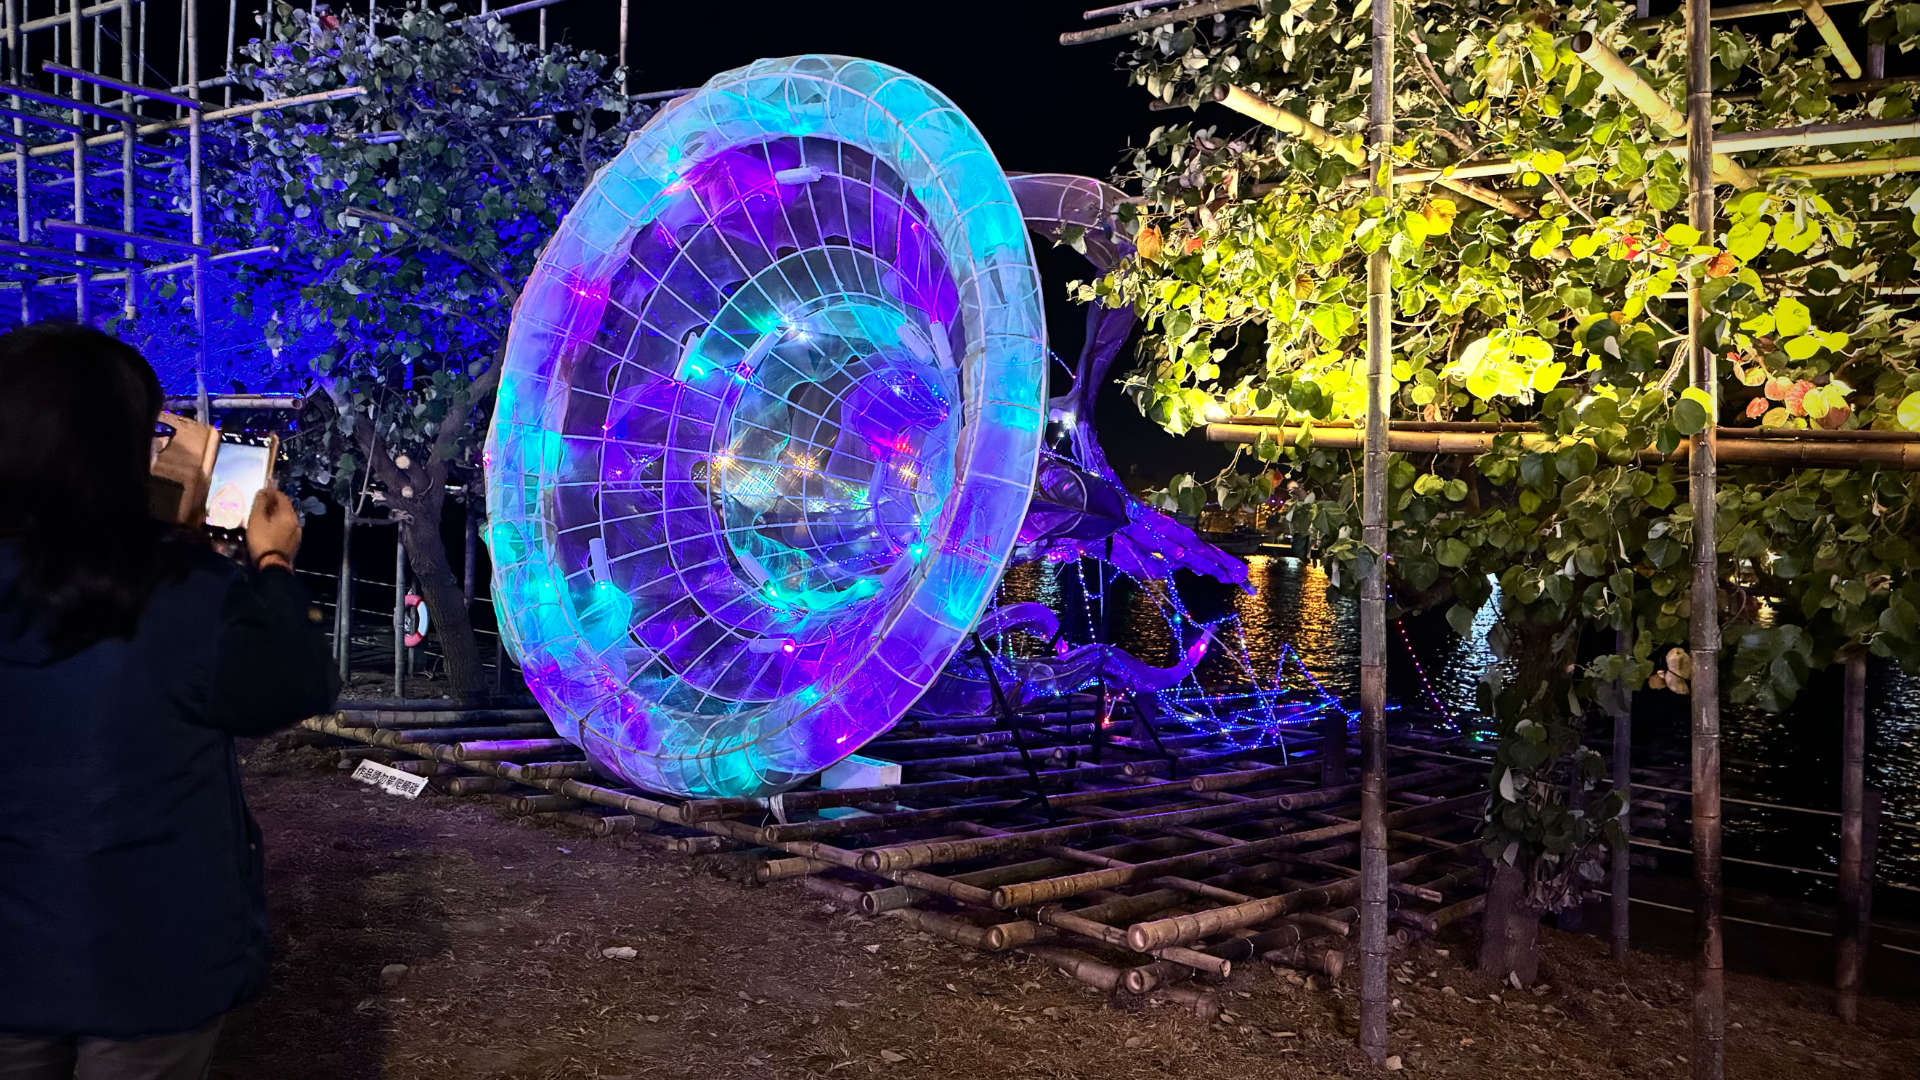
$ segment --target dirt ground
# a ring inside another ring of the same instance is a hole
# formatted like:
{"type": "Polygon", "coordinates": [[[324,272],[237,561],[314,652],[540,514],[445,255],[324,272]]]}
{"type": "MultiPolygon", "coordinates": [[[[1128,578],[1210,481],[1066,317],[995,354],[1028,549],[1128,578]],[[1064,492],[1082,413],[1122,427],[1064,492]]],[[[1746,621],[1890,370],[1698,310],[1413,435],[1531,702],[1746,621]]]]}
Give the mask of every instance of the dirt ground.
{"type": "MultiPolygon", "coordinates": [[[[1224,986],[1222,1017],[1210,1023],[1175,1005],[1112,1001],[1035,960],[981,955],[924,935],[891,918],[866,919],[788,882],[756,889],[725,878],[725,859],[672,856],[644,837],[600,838],[516,820],[482,801],[427,794],[412,802],[349,781],[322,752],[263,744],[247,754],[250,800],[265,832],[276,958],[272,990],[230,1020],[213,1073],[220,1078],[686,1078],[1051,1078],[1299,1078],[1371,1074],[1351,1045],[1356,1003],[1351,981],[1323,990],[1249,962],[1224,986]],[[625,945],[631,960],[602,955],[625,945]]],[[[1395,961],[1392,1049],[1405,1075],[1442,1077],[1673,1077],[1687,1074],[1688,978],[1684,961],[1638,951],[1624,973],[1609,962],[1600,939],[1543,931],[1545,987],[1524,992],[1485,983],[1462,965],[1469,941],[1424,945],[1395,961]]],[[[1728,1077],[1913,1078],[1920,1055],[1920,1001],[1869,999],[1858,1030],[1834,1022],[1821,987],[1731,975],[1728,1077]]]]}

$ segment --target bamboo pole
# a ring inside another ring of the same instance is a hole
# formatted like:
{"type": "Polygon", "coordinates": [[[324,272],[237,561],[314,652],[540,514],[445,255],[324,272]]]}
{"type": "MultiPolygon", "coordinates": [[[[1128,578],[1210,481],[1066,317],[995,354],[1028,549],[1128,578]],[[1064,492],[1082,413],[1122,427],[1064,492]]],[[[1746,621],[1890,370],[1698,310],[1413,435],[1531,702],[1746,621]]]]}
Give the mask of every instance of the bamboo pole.
{"type": "MultiPolygon", "coordinates": [[[[1717,432],[1717,459],[1730,464],[1832,468],[1853,468],[1865,463],[1920,472],[1920,438],[1878,431],[1833,432],[1834,438],[1808,431],[1794,433],[1799,437],[1757,438],[1733,434],[1750,430],[1720,428],[1717,432]],[[1889,439],[1870,436],[1895,435],[1889,439]]],[[[1498,437],[1515,438],[1523,449],[1549,451],[1565,445],[1565,441],[1545,434],[1506,434],[1486,432],[1401,431],[1397,426],[1389,432],[1387,446],[1390,452],[1477,455],[1492,451],[1498,437]]],[[[1301,434],[1309,432],[1315,449],[1363,450],[1364,434],[1350,427],[1326,425],[1284,426],[1244,423],[1207,424],[1206,438],[1214,442],[1253,443],[1265,435],[1285,445],[1299,442],[1301,434]]],[[[1638,452],[1638,461],[1648,464],[1688,461],[1692,455],[1691,445],[1685,443],[1666,456],[1651,448],[1638,452]]]]}
{"type": "MultiPolygon", "coordinates": [[[[1357,876],[1244,903],[1136,923],[1129,927],[1127,933],[1129,947],[1141,952],[1194,941],[1213,935],[1257,924],[1315,907],[1326,907],[1351,900],[1360,895],[1362,878],[1357,876]]],[[[1453,855],[1455,851],[1435,851],[1412,857],[1386,868],[1388,878],[1403,876],[1433,861],[1453,855]]]]}
{"type": "Polygon", "coordinates": [[[1844,37],[1818,0],[1798,0],[1798,5],[1807,19],[1816,29],[1831,51],[1836,62],[1850,78],[1859,79],[1863,73],[1860,63],[1855,57],[1844,37]]]}
{"type": "MultiPolygon", "coordinates": [[[[365,95],[365,87],[354,86],[250,103],[216,110],[193,113],[190,118],[161,121],[145,124],[136,129],[136,135],[143,136],[189,128],[195,124],[193,117],[210,122],[252,115],[256,113],[325,102],[365,95]]],[[[59,142],[34,146],[25,151],[25,156],[37,158],[71,151],[75,140],[69,139],[59,142]]],[[[115,131],[87,138],[84,143],[88,148],[122,142],[124,136],[122,132],[115,131]]],[[[0,154],[0,163],[19,159],[23,156],[19,150],[0,154]]]]}
{"type": "MultiPolygon", "coordinates": [[[[1623,700],[1615,704],[1613,712],[1614,733],[1612,756],[1613,789],[1621,798],[1621,809],[1618,820],[1623,834],[1623,843],[1611,853],[1610,941],[1613,960],[1618,964],[1625,964],[1630,944],[1630,848],[1626,840],[1630,837],[1632,792],[1632,688],[1623,684],[1618,688],[1623,700]]],[[[1615,651],[1618,655],[1631,653],[1632,633],[1624,630],[1616,634],[1615,651]]]]}
{"type": "MultiPolygon", "coordinates": [[[[1039,923],[1085,937],[1111,947],[1126,948],[1128,944],[1127,932],[1122,928],[1049,906],[1040,908],[1034,917],[1039,923]]],[[[1232,961],[1182,946],[1170,946],[1150,953],[1157,959],[1177,964],[1223,979],[1231,975],[1232,961]]]]}
{"type": "Polygon", "coordinates": [[[392,649],[394,693],[396,697],[405,697],[405,651],[404,638],[406,553],[403,539],[396,529],[395,540],[395,563],[394,604],[392,616],[392,649]]]}
{"type": "Polygon", "coordinates": [[[1059,38],[1060,45],[1071,46],[1129,36],[1135,33],[1156,27],[1190,19],[1197,19],[1234,10],[1258,6],[1259,0],[1205,0],[1200,2],[1136,19],[1093,29],[1062,33],[1059,38]]]}
{"type": "MultiPolygon", "coordinates": [[[[1600,75],[1609,88],[1635,105],[1663,135],[1676,136],[1687,130],[1687,118],[1649,84],[1609,47],[1589,31],[1580,31],[1570,39],[1570,46],[1577,57],[1600,75]]],[[[1744,189],[1756,188],[1760,183],[1741,166],[1722,153],[1712,156],[1713,179],[1744,189]]],[[[1711,143],[1712,133],[1710,126],[1705,137],[1711,143]]]]}
{"type": "Polygon", "coordinates": [[[1860,918],[1862,899],[1871,884],[1863,874],[1864,807],[1865,707],[1867,674],[1865,653],[1856,651],[1844,658],[1845,677],[1843,697],[1840,852],[1838,870],[1838,907],[1835,924],[1836,958],[1836,1012],[1845,1023],[1856,1024],[1864,960],[1864,920],[1860,918]]]}
{"type": "MultiPolygon", "coordinates": [[[[1359,891],[1360,971],[1359,1046],[1375,1065],[1385,1061],[1387,1044],[1388,836],[1386,822],[1386,752],[1385,711],[1387,650],[1385,566],[1388,557],[1387,510],[1388,418],[1392,343],[1392,261],[1388,244],[1381,244],[1369,255],[1367,265],[1367,402],[1362,484],[1362,541],[1374,556],[1360,583],[1361,822],[1359,891]]],[[[1373,197],[1384,201],[1390,214],[1394,200],[1392,148],[1394,139],[1394,0],[1371,0],[1370,172],[1373,197]]]]}
{"type": "Polygon", "coordinates": [[[1139,15],[1149,10],[1165,7],[1182,2],[1182,0],[1132,0],[1130,2],[1082,11],[1082,21],[1095,21],[1102,18],[1115,15],[1139,15]]]}
{"type": "MultiPolygon", "coordinates": [[[[76,140],[72,156],[72,192],[74,221],[83,224],[87,221],[87,173],[85,149],[76,140]]],[[[211,423],[210,410],[204,408],[205,322],[199,311],[203,302],[196,292],[195,305],[199,331],[196,347],[196,379],[202,404],[198,418],[204,423],[211,423]]],[[[83,324],[90,322],[89,273],[83,259],[76,271],[74,281],[76,319],[83,324]]],[[[70,61],[73,68],[84,68],[81,4],[75,2],[70,9],[70,61]]],[[[193,188],[191,209],[194,227],[198,229],[200,210],[198,144],[195,140],[191,174],[193,188]]],[[[84,103],[75,100],[70,115],[76,134],[84,133],[84,103]]],[[[71,242],[75,253],[85,253],[86,237],[77,234],[71,242]]],[[[67,83],[77,100],[81,91],[71,79],[67,83]]]]}
{"type": "Polygon", "coordinates": [[[340,570],[336,587],[335,638],[337,673],[342,687],[350,685],[352,626],[351,606],[352,578],[351,546],[353,521],[351,511],[343,511],[340,570]]]}
{"type": "MultiPolygon", "coordinates": [[[[1325,153],[1333,154],[1357,166],[1366,164],[1366,154],[1350,140],[1346,140],[1307,119],[1278,107],[1236,86],[1228,88],[1220,103],[1231,109],[1283,133],[1306,142],[1325,153]]],[[[1434,175],[1429,182],[1522,219],[1533,217],[1532,210],[1494,191],[1468,183],[1459,177],[1434,175]]]]}
{"type": "Polygon", "coordinates": [[[1479,914],[1484,910],[1488,896],[1483,893],[1429,913],[1425,913],[1402,909],[1395,912],[1396,917],[1429,936],[1435,936],[1452,923],[1479,914]]]}
{"type": "Polygon", "coordinates": [[[537,738],[465,741],[451,744],[454,762],[483,760],[507,760],[517,756],[557,753],[576,748],[566,740],[551,736],[551,738],[537,738]]]}
{"type": "Polygon", "coordinates": [[[1780,178],[1822,179],[1889,175],[1896,173],[1920,171],[1920,155],[1907,155],[1898,157],[1830,162],[1817,162],[1779,166],[1766,166],[1753,171],[1765,181],[1780,178]]]}
{"type": "MultiPolygon", "coordinates": [[[[1724,1074],[1725,995],[1722,926],[1719,675],[1720,638],[1716,512],[1719,393],[1716,350],[1706,338],[1707,308],[1698,271],[1687,276],[1689,377],[1691,386],[1708,395],[1707,424],[1693,439],[1688,465],[1694,553],[1689,615],[1693,678],[1691,695],[1692,848],[1697,893],[1697,946],[1692,1013],[1693,1049],[1690,1062],[1695,1080],[1720,1080],[1724,1074]]],[[[1690,224],[1699,232],[1702,245],[1714,243],[1715,210],[1711,64],[1713,58],[1710,0],[1687,0],[1687,127],[1690,224]]]]}
{"type": "MultiPolygon", "coordinates": [[[[587,802],[669,823],[685,824],[678,806],[574,780],[552,780],[528,776],[521,766],[505,761],[458,758],[455,746],[440,744],[404,743],[391,731],[346,724],[342,713],[307,719],[302,726],[310,730],[402,750],[407,753],[455,764],[474,772],[547,789],[587,802]]],[[[719,828],[729,823],[707,823],[700,828],[719,828]]]]}
{"type": "MultiPolygon", "coordinates": [[[[1920,137],[1920,119],[1877,120],[1870,119],[1828,124],[1814,124],[1739,132],[1715,136],[1714,150],[1725,155],[1789,148],[1806,149],[1898,141],[1920,137]]],[[[1441,168],[1407,168],[1396,171],[1395,183],[1433,183],[1445,178],[1465,179],[1510,176],[1532,168],[1527,161],[1504,158],[1441,168]]],[[[1685,139],[1664,141],[1653,148],[1658,152],[1682,155],[1686,152],[1685,139]]],[[[1569,158],[1569,166],[1595,163],[1591,157],[1569,158]]],[[[1899,163],[1904,158],[1872,159],[1899,163]]],[[[1790,170],[1807,166],[1774,166],[1781,169],[1790,170]]],[[[1885,171],[1906,171],[1897,165],[1885,171]]]]}

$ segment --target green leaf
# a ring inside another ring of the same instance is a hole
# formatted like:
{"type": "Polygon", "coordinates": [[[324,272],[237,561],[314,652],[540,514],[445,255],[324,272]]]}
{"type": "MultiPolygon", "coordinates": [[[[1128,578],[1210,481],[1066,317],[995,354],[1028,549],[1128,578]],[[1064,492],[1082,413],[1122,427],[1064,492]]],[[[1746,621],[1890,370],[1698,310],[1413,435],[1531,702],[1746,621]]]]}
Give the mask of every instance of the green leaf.
{"type": "Polygon", "coordinates": [[[1459,604],[1450,605],[1446,615],[1449,625],[1460,638],[1470,639],[1474,636],[1473,631],[1476,614],[1475,609],[1459,604]]]}
{"type": "Polygon", "coordinates": [[[1734,224],[1728,231],[1725,238],[1727,250],[1744,262],[1751,261],[1764,251],[1770,239],[1770,232],[1763,222],[1756,219],[1747,219],[1734,224]]]}
{"type": "Polygon", "coordinates": [[[1900,428],[1913,432],[1920,432],[1920,391],[1909,394],[1900,401],[1896,409],[1896,422],[1900,428]]]}
{"type": "Polygon", "coordinates": [[[1581,442],[1562,449],[1555,454],[1555,469],[1563,479],[1570,481],[1578,479],[1591,473],[1598,464],[1597,452],[1593,444],[1581,442]]]}
{"type": "Polygon", "coordinates": [[[1789,358],[1797,361],[1809,359],[1821,350],[1822,346],[1820,339],[1812,334],[1802,334],[1787,341],[1784,346],[1784,350],[1789,358]]]}
{"type": "Polygon", "coordinates": [[[1530,378],[1530,388],[1536,392],[1544,394],[1552,390],[1564,375],[1566,370],[1566,363],[1556,361],[1543,364],[1534,369],[1530,378]]]}
{"type": "Polygon", "coordinates": [[[1777,331],[1784,336],[1791,337],[1805,333],[1811,325],[1811,313],[1805,304],[1792,297],[1782,297],[1776,304],[1773,310],[1777,331]]]}
{"type": "Polygon", "coordinates": [[[1471,554],[1468,544],[1457,538],[1449,537],[1442,540],[1436,547],[1435,558],[1443,566],[1456,569],[1465,565],[1471,554]]]}
{"type": "Polygon", "coordinates": [[[1703,431],[1707,423],[1708,413],[1705,407],[1693,399],[1683,398],[1676,403],[1673,414],[1673,425],[1684,435],[1691,436],[1703,431]]]}
{"type": "Polygon", "coordinates": [[[1670,226],[1664,231],[1663,235],[1670,243],[1682,247],[1690,247],[1698,243],[1702,236],[1701,231],[1688,223],[1677,223],[1670,226]]]}

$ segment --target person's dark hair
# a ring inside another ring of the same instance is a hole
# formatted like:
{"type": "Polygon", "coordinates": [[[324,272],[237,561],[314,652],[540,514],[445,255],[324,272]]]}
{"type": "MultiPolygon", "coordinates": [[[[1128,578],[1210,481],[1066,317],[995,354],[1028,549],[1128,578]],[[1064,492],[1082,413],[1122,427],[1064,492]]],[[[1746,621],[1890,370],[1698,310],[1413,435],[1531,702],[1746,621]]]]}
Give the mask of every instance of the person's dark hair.
{"type": "Polygon", "coordinates": [[[164,530],[149,514],[148,481],[155,424],[164,399],[154,370],[136,350],[103,332],[75,324],[39,323],[0,335],[0,534],[18,542],[20,568],[14,587],[0,602],[10,615],[27,618],[57,652],[70,652],[106,638],[131,635],[160,574],[164,530]]]}

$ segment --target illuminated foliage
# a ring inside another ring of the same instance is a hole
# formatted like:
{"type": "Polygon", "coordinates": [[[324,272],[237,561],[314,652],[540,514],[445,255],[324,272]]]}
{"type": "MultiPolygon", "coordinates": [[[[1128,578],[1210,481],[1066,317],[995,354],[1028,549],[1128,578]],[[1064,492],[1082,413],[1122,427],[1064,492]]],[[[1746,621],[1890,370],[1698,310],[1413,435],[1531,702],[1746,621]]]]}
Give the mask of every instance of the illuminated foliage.
{"type": "MultiPolygon", "coordinates": [[[[1398,10],[1397,163],[1430,170],[1510,158],[1513,175],[1472,180],[1521,205],[1522,217],[1436,184],[1402,186],[1394,206],[1369,197],[1360,146],[1368,73],[1366,9],[1308,0],[1142,33],[1125,61],[1133,80],[1167,103],[1197,102],[1209,124],[1158,129],[1133,166],[1147,197],[1138,219],[1140,258],[1082,292],[1137,307],[1151,328],[1141,364],[1126,385],[1144,412],[1177,434],[1223,414],[1271,416],[1288,423],[1357,421],[1364,415],[1364,256],[1385,246],[1393,263],[1392,414],[1399,420],[1526,421],[1543,434],[1504,433],[1480,456],[1395,455],[1390,467],[1390,593],[1403,608],[1441,607],[1462,634],[1497,582],[1500,619],[1490,637],[1511,676],[1486,688],[1500,736],[1485,836],[1489,853],[1528,869],[1534,905],[1564,904],[1618,807],[1610,798],[1579,812],[1567,796],[1564,762],[1596,781],[1601,763],[1579,744],[1586,713],[1632,686],[1685,692],[1688,673],[1662,666],[1687,634],[1691,524],[1682,461],[1657,459],[1709,424],[1708,395],[1685,385],[1685,288],[1696,280],[1709,309],[1704,334],[1723,358],[1722,422],[1846,430],[1920,428],[1920,340],[1909,297],[1876,290],[1914,280],[1916,187],[1913,173],[1810,179],[1762,167],[1912,153],[1898,143],[1742,155],[1762,184],[1738,193],[1723,185],[1713,243],[1686,223],[1684,162],[1669,139],[1572,52],[1568,38],[1586,29],[1627,57],[1670,103],[1682,101],[1684,45],[1678,20],[1636,28],[1630,4],[1411,3],[1398,10]],[[1214,98],[1236,86],[1328,130],[1320,145],[1241,122],[1214,126],[1214,98]],[[1614,631],[1631,633],[1631,651],[1613,653],[1614,631]]],[[[1920,647],[1920,582],[1914,578],[1914,474],[1867,468],[1799,471],[1723,465],[1719,506],[1729,698],[1780,709],[1814,670],[1849,648],[1906,660],[1920,647]]],[[[1760,39],[1716,23],[1714,46],[1719,131],[1913,116],[1911,84],[1846,94],[1811,32],[1760,39]]],[[[1358,455],[1267,439],[1216,478],[1178,477],[1162,498],[1192,509],[1212,497],[1229,507],[1266,499],[1279,473],[1290,486],[1289,524],[1315,540],[1345,590],[1378,555],[1359,543],[1358,455]]],[[[1879,1],[1864,8],[1869,31],[1898,57],[1920,42],[1920,24],[1879,1]]]]}
{"type": "Polygon", "coordinates": [[[275,14],[272,39],[247,45],[241,76],[267,98],[288,98],[359,86],[366,93],[324,103],[261,113],[233,145],[232,174],[249,180],[228,198],[212,194],[229,231],[286,238],[287,262],[265,270],[255,311],[274,346],[294,338],[314,349],[300,357],[324,392],[324,408],[309,411],[292,469],[300,478],[346,497],[369,474],[402,524],[411,564],[432,609],[456,693],[478,691],[479,664],[459,587],[439,536],[446,486],[477,481],[477,456],[513,303],[541,248],[594,169],[614,155],[634,121],[603,58],[560,45],[543,51],[514,38],[499,19],[455,19],[451,10],[413,4],[370,23],[358,14],[315,12],[282,3],[275,14]]]}

